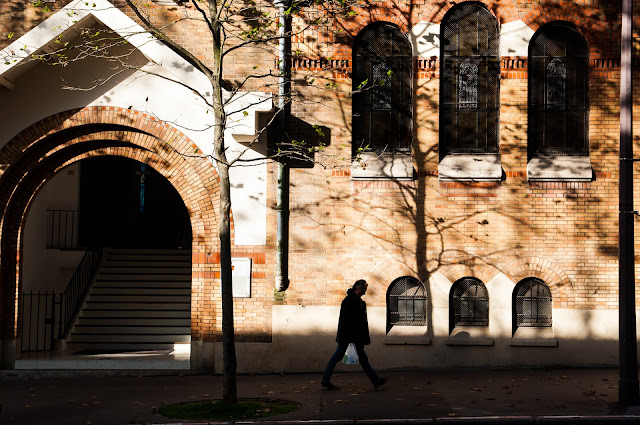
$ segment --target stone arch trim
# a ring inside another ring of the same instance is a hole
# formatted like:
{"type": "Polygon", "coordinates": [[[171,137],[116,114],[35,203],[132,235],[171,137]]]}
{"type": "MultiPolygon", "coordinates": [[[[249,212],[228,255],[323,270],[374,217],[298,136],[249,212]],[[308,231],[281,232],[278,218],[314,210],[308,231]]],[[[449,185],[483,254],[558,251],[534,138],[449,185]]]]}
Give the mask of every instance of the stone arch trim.
{"type": "Polygon", "coordinates": [[[473,259],[441,268],[440,271],[443,275],[453,283],[462,278],[467,277],[474,277],[486,284],[500,272],[495,266],[486,263],[477,258],[473,258],[473,259]]]}
{"type": "Polygon", "coordinates": [[[432,22],[441,23],[448,12],[455,7],[465,3],[476,3],[484,5],[487,10],[496,18],[499,24],[503,24],[509,22],[521,19],[517,6],[513,0],[472,0],[474,1],[442,2],[434,2],[428,7],[422,15],[422,19],[432,22]]]}
{"type": "Polygon", "coordinates": [[[209,258],[219,250],[219,241],[215,236],[218,220],[216,210],[219,200],[219,184],[216,170],[206,158],[185,157],[182,152],[192,153],[195,145],[182,133],[149,115],[135,111],[111,107],[88,107],[60,113],[34,124],[17,135],[0,150],[0,211],[2,215],[0,224],[0,316],[3,322],[0,338],[4,340],[15,339],[17,330],[16,314],[17,296],[21,286],[21,238],[27,214],[35,196],[52,176],[66,166],[80,160],[94,156],[112,155],[130,158],[147,164],[166,177],[180,194],[190,213],[193,239],[192,286],[192,339],[197,340],[217,340],[216,320],[219,301],[202,294],[212,292],[213,280],[219,272],[219,265],[212,261],[198,261],[203,258],[209,258]]]}
{"type": "Polygon", "coordinates": [[[554,308],[575,308],[575,292],[573,284],[567,274],[561,267],[549,260],[537,257],[528,257],[515,260],[508,264],[503,268],[503,272],[515,285],[522,280],[529,277],[535,277],[544,281],[551,291],[553,299],[553,304],[554,308]]]}
{"type": "Polygon", "coordinates": [[[615,52],[609,52],[611,43],[608,45],[601,45],[601,34],[607,31],[606,23],[609,21],[600,16],[601,11],[588,5],[582,4],[576,4],[572,2],[558,2],[560,3],[545,4],[535,8],[531,8],[523,17],[523,20],[535,33],[546,24],[559,21],[573,24],[578,32],[585,38],[591,55],[613,54],[615,52]]]}
{"type": "Polygon", "coordinates": [[[426,281],[429,278],[423,278],[417,275],[416,271],[403,262],[391,259],[382,263],[376,269],[375,275],[368,279],[369,285],[369,293],[373,287],[372,282],[375,286],[375,297],[372,297],[371,301],[371,305],[386,306],[386,297],[390,286],[393,281],[400,277],[407,276],[414,278],[421,282],[426,287],[426,281]]]}

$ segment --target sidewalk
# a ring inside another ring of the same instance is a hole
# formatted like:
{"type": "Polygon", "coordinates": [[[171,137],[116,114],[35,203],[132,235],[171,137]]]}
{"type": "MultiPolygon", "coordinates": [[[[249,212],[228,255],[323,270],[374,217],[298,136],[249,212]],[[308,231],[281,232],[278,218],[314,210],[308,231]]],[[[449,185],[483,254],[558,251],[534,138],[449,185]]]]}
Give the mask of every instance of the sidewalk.
{"type": "MultiPolygon", "coordinates": [[[[261,421],[339,421],[332,424],[360,422],[367,423],[381,419],[396,419],[395,423],[419,424],[434,423],[434,418],[441,418],[435,423],[578,423],[566,416],[590,416],[588,423],[610,423],[614,420],[640,424],[640,416],[621,416],[622,412],[616,410],[618,369],[480,370],[420,370],[387,372],[391,381],[379,390],[374,390],[361,370],[354,367],[354,372],[334,374],[333,381],[341,390],[331,392],[319,386],[320,374],[238,375],[238,394],[240,398],[276,398],[294,401],[302,405],[298,411],[261,421]],[[466,419],[472,417],[484,417],[482,421],[466,419]],[[566,418],[553,418],[548,416],[562,416],[566,418]]],[[[59,425],[107,425],[176,423],[181,421],[161,417],[154,413],[156,407],[165,404],[221,398],[222,376],[200,375],[179,372],[144,374],[140,372],[94,371],[81,373],[30,371],[0,371],[0,401],[2,405],[0,425],[54,424],[59,425]]]]}

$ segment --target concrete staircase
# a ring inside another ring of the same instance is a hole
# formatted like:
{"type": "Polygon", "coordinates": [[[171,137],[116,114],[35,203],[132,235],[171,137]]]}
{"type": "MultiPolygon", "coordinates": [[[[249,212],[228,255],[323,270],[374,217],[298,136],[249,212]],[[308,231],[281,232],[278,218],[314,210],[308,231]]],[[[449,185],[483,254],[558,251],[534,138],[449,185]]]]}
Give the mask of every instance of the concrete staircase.
{"type": "Polygon", "coordinates": [[[67,347],[74,352],[83,352],[109,353],[123,351],[173,350],[182,346],[187,348],[190,342],[191,250],[105,250],[105,258],[67,340],[67,347]]]}

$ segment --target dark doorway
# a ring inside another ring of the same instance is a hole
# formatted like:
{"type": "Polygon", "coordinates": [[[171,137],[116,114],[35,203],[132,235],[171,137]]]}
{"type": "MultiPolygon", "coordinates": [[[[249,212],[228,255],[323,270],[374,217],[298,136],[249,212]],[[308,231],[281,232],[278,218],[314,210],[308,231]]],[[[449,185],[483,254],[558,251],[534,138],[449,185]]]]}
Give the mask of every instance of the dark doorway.
{"type": "Polygon", "coordinates": [[[80,246],[85,247],[191,249],[191,232],[189,214],[180,196],[167,179],[149,166],[131,159],[116,157],[98,157],[80,161],[80,246]]]}

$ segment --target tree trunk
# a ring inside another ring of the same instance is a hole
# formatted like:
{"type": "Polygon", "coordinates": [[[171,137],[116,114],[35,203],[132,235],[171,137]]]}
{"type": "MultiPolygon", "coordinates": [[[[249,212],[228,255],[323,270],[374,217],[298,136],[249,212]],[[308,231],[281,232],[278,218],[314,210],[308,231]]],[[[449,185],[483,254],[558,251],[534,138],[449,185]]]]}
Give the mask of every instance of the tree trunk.
{"type": "Polygon", "coordinates": [[[221,279],[222,291],[222,331],[223,353],[223,401],[227,403],[237,403],[235,340],[234,329],[232,282],[231,250],[230,217],[231,206],[230,193],[229,167],[226,162],[218,161],[218,171],[220,178],[220,201],[219,212],[220,222],[219,226],[221,279]]]}
{"type": "Polygon", "coordinates": [[[215,122],[214,141],[214,154],[220,181],[219,229],[221,282],[222,296],[222,332],[223,354],[223,401],[227,403],[237,403],[236,366],[233,305],[232,280],[230,215],[231,209],[229,166],[225,152],[224,133],[226,122],[222,91],[222,37],[220,23],[217,19],[218,8],[217,1],[209,0],[209,9],[211,24],[213,55],[214,66],[211,78],[211,84],[213,91],[213,101],[215,122]]]}

